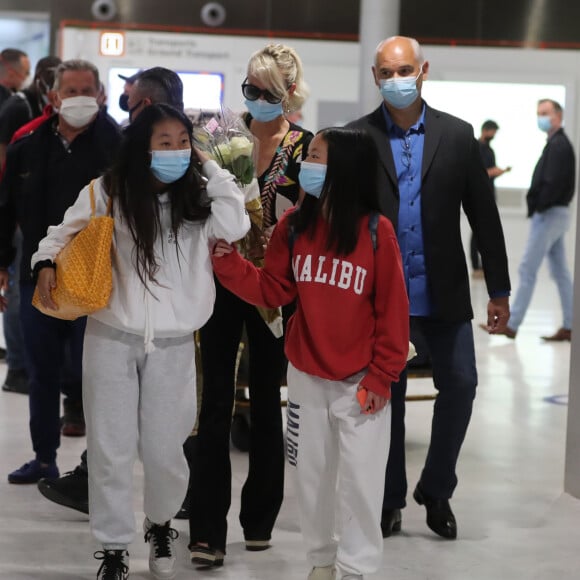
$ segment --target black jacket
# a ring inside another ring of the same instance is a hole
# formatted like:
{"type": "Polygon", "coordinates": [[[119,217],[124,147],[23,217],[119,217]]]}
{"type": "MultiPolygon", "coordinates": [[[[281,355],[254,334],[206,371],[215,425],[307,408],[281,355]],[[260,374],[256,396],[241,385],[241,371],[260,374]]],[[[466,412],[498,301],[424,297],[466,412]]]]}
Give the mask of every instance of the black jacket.
{"type": "MultiPolygon", "coordinates": [[[[457,118],[426,106],[425,119],[425,135],[421,179],[421,213],[426,266],[433,318],[453,322],[465,321],[473,317],[470,295],[468,272],[461,238],[460,217],[462,208],[467,216],[481,254],[489,294],[510,290],[510,285],[506,251],[502,227],[487,173],[483,166],[478,146],[471,125],[457,118]]],[[[399,207],[399,193],[395,166],[382,107],[348,125],[367,131],[374,139],[379,151],[380,161],[378,181],[381,210],[397,227],[399,207]]]]}
{"type": "Polygon", "coordinates": [[[549,138],[540,158],[535,167],[530,188],[527,194],[528,217],[536,212],[540,213],[554,206],[568,206],[573,197],[575,181],[575,158],[572,145],[561,127],[549,138]]]}
{"type": "Polygon", "coordinates": [[[23,233],[23,255],[21,265],[21,280],[30,279],[30,261],[40,242],[46,235],[48,226],[60,224],[65,212],[76,200],[81,189],[93,179],[101,175],[108,167],[114,158],[121,136],[118,126],[103,113],[99,113],[95,121],[66,148],[55,131],[56,116],[44,123],[31,135],[24,137],[8,147],[5,175],[0,185],[0,267],[6,267],[13,260],[12,235],[18,223],[23,233]]]}

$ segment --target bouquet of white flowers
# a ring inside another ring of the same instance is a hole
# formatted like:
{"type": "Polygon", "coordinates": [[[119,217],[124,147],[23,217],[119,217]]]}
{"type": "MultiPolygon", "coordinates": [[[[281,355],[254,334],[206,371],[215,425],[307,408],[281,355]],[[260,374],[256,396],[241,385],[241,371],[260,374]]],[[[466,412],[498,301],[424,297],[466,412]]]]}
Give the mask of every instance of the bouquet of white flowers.
{"type": "Polygon", "coordinates": [[[194,128],[194,145],[205,152],[223,168],[227,169],[236,179],[240,186],[249,185],[254,177],[255,170],[253,157],[254,147],[254,138],[240,116],[225,107],[219,117],[212,117],[204,126],[194,128]]]}
{"type": "MultiPolygon", "coordinates": [[[[238,185],[245,195],[245,206],[251,220],[251,228],[246,237],[236,243],[241,253],[259,267],[263,266],[263,259],[255,255],[261,253],[252,250],[261,249],[264,242],[263,221],[263,214],[258,181],[255,176],[254,153],[254,139],[242,118],[237,114],[228,109],[223,108],[220,116],[211,118],[204,126],[194,129],[194,145],[205,152],[223,168],[227,169],[235,178],[238,185]]],[[[280,338],[283,334],[281,308],[270,308],[256,307],[265,322],[275,336],[280,338]]]]}

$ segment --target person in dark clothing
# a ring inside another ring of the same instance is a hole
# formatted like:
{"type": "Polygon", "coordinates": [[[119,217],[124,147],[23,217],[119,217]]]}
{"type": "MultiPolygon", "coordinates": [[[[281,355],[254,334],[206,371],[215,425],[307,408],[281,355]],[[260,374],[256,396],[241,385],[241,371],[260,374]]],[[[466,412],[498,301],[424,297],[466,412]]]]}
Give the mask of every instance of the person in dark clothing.
{"type": "MultiPolygon", "coordinates": [[[[495,190],[495,179],[505,173],[510,171],[512,167],[500,168],[496,165],[495,153],[490,144],[494,138],[499,128],[498,124],[492,120],[487,120],[482,124],[480,136],[478,140],[481,157],[485,168],[488,174],[493,192],[494,198],[496,197],[495,190]]],[[[481,262],[474,235],[472,233],[470,241],[470,255],[473,273],[472,274],[474,278],[483,278],[483,270],[481,267],[481,262]]]]}
{"type": "MultiPolygon", "coordinates": [[[[483,258],[489,299],[487,310],[490,332],[501,333],[508,321],[510,284],[505,243],[498,212],[470,125],[461,119],[429,107],[421,97],[422,85],[430,70],[418,41],[412,38],[396,36],[385,40],[377,47],[373,69],[374,79],[384,101],[375,111],[350,124],[371,133],[379,150],[380,162],[378,168],[381,211],[392,221],[398,237],[410,303],[410,316],[414,318],[427,342],[432,359],[434,385],[438,392],[434,406],[430,443],[425,464],[413,494],[415,501],[426,508],[426,523],[435,533],[447,539],[457,538],[457,523],[449,502],[457,485],[456,465],[471,416],[477,381],[472,323],[473,312],[459,220],[463,208],[476,235],[483,258]]],[[[391,407],[392,411],[391,442],[386,473],[381,525],[384,538],[401,529],[401,509],[406,506],[407,483],[405,460],[405,398],[407,378],[403,371],[400,382],[392,385],[391,407]]]]}
{"type": "Polygon", "coordinates": [[[21,50],[12,48],[6,48],[0,52],[0,106],[16,91],[25,87],[30,73],[30,61],[28,55],[21,50]]]}
{"type": "MultiPolygon", "coordinates": [[[[227,539],[227,516],[231,502],[230,434],[236,377],[236,363],[239,343],[244,325],[247,333],[249,357],[250,425],[249,471],[243,487],[239,519],[244,532],[246,550],[268,550],[273,528],[283,499],[284,479],[284,460],[282,418],[280,410],[280,388],[286,365],[283,338],[269,327],[256,308],[237,297],[216,280],[216,301],[212,317],[201,330],[201,351],[204,385],[197,444],[194,448],[190,516],[190,553],[193,564],[203,566],[218,566],[223,564],[227,539]]],[[[256,165],[263,215],[263,227],[268,238],[276,222],[281,198],[285,196],[290,206],[298,201],[300,190],[298,180],[300,162],[312,137],[311,133],[287,121],[283,114],[299,108],[304,103],[306,90],[300,58],[291,47],[273,43],[254,53],[250,59],[242,91],[249,114],[246,118],[250,131],[260,142],[256,165]]]]}
{"type": "MultiPolygon", "coordinates": [[[[31,269],[31,257],[46,234],[47,228],[61,223],[65,212],[75,201],[82,188],[106,169],[112,161],[120,139],[119,127],[99,111],[96,99],[99,86],[99,70],[91,63],[81,60],[70,60],[61,64],[56,71],[55,90],[59,113],[40,126],[33,134],[10,145],[8,149],[5,175],[0,185],[0,268],[5,268],[13,259],[12,236],[18,224],[23,234],[22,257],[20,268],[21,319],[30,372],[30,431],[35,458],[8,475],[9,483],[22,484],[36,483],[41,477],[58,477],[56,458],[60,440],[60,394],[64,356],[70,356],[69,391],[65,393],[69,403],[82,417],[81,370],[83,337],[86,318],[64,321],[46,316],[35,309],[31,303],[34,287],[34,273],[31,269]]],[[[0,271],[0,288],[6,288],[8,274],[5,269],[0,271]]]]}
{"type": "MultiPolygon", "coordinates": [[[[48,92],[53,86],[55,69],[61,62],[60,58],[48,56],[42,59],[37,64],[33,84],[28,88],[15,94],[6,101],[0,109],[0,169],[4,166],[7,145],[14,140],[16,132],[35,118],[40,117],[45,104],[48,103],[48,92]]],[[[29,390],[28,375],[26,369],[25,352],[19,312],[20,307],[19,284],[19,263],[21,256],[21,233],[17,229],[13,242],[16,252],[15,260],[9,267],[10,276],[6,298],[7,304],[6,310],[3,315],[3,328],[7,350],[7,359],[8,370],[2,390],[27,394],[29,390]]]]}
{"type": "Polygon", "coordinates": [[[4,102],[0,110],[0,166],[4,165],[6,148],[11,141],[13,134],[22,126],[42,114],[44,107],[49,103],[47,94],[52,87],[54,80],[55,70],[61,62],[59,57],[48,56],[39,60],[36,66],[33,82],[30,86],[16,93],[4,102]]]}
{"type": "Polygon", "coordinates": [[[512,307],[509,324],[502,333],[509,338],[514,339],[532,298],[538,271],[544,258],[548,258],[551,275],[557,285],[563,314],[563,325],[552,335],[541,337],[548,341],[571,341],[573,306],[573,280],[566,260],[564,241],[566,233],[570,226],[571,214],[569,206],[574,194],[576,161],[572,146],[562,127],[563,110],[560,104],[550,99],[543,99],[538,102],[537,115],[538,128],[547,133],[547,142],[533,173],[531,185],[527,195],[528,216],[531,220],[530,230],[524,254],[518,269],[520,281],[512,307]]]}

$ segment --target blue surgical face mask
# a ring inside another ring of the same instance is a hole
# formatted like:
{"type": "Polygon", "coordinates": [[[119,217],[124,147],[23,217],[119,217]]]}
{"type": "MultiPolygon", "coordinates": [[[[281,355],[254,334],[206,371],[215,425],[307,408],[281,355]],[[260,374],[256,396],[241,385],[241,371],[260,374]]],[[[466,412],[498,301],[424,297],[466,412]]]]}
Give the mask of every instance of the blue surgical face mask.
{"type": "Polygon", "coordinates": [[[419,94],[416,84],[419,77],[422,73],[422,67],[416,77],[406,77],[380,80],[380,92],[384,100],[395,108],[399,109],[403,109],[411,105],[417,98],[419,94]]]}
{"type": "Polygon", "coordinates": [[[299,174],[299,179],[300,185],[304,190],[307,193],[317,198],[321,197],[320,196],[326,179],[327,165],[318,163],[302,162],[299,174]]]}
{"type": "Polygon", "coordinates": [[[552,129],[550,117],[546,115],[538,115],[537,120],[537,125],[540,130],[545,132],[549,132],[552,129]]]}
{"type": "Polygon", "coordinates": [[[259,99],[252,101],[246,99],[245,104],[253,119],[260,122],[268,122],[273,120],[282,115],[283,115],[283,107],[281,102],[279,103],[272,104],[263,99],[259,99]]]}
{"type": "Polygon", "coordinates": [[[156,179],[163,183],[167,184],[172,183],[180,179],[187,172],[191,159],[191,149],[184,149],[180,150],[151,150],[151,170],[156,179]]]}

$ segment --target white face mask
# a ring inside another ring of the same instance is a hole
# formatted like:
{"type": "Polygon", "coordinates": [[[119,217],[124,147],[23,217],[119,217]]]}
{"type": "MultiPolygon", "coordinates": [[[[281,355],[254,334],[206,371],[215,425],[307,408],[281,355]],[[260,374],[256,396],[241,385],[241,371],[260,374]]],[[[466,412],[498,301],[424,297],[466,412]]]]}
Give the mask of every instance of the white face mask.
{"type": "Polygon", "coordinates": [[[59,113],[66,123],[75,128],[80,128],[86,126],[93,120],[99,109],[96,98],[85,96],[78,96],[61,99],[61,105],[59,109],[59,113]]]}

